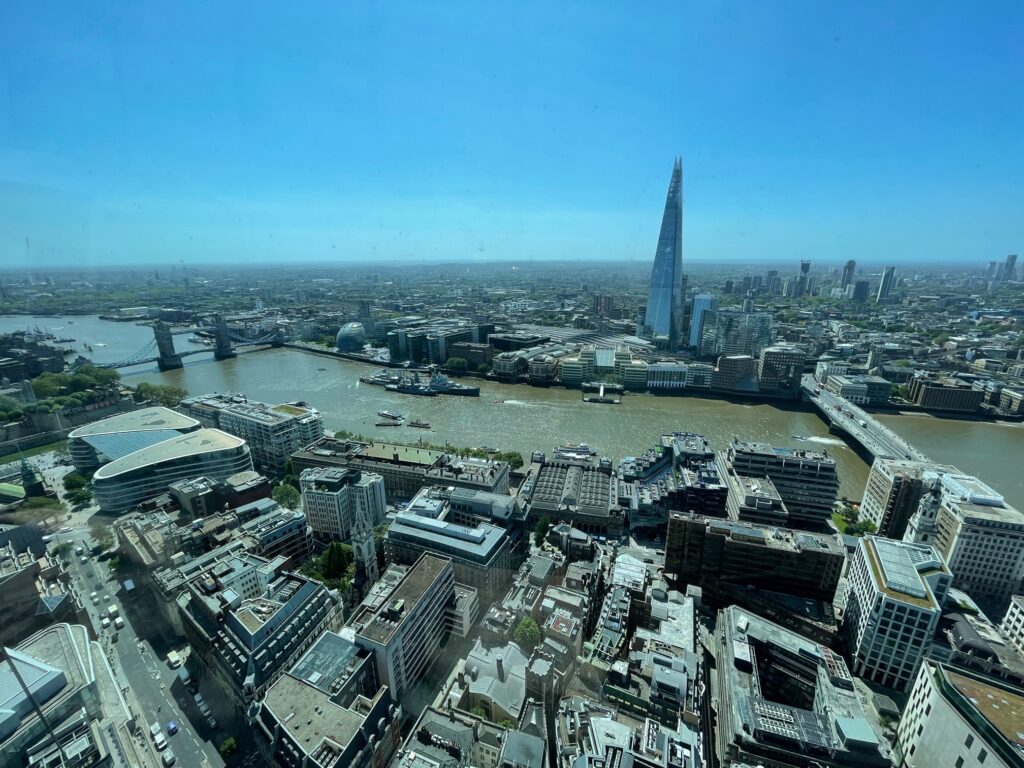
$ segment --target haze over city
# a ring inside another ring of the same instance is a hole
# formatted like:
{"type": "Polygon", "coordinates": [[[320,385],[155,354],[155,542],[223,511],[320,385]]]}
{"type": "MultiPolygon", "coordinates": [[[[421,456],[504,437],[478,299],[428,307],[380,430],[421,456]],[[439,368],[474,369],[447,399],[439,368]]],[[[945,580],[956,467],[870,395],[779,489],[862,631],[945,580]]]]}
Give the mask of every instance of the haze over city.
{"type": "Polygon", "coordinates": [[[688,261],[732,263],[815,259],[893,262],[967,262],[1015,250],[1020,236],[1024,75],[1019,59],[1024,13],[1019,3],[825,6],[813,3],[477,4],[313,4],[284,10],[232,2],[209,7],[146,2],[127,7],[9,4],[0,31],[0,262],[44,266],[176,263],[516,260],[648,260],[672,158],[683,155],[685,175],[685,247],[688,261]]]}

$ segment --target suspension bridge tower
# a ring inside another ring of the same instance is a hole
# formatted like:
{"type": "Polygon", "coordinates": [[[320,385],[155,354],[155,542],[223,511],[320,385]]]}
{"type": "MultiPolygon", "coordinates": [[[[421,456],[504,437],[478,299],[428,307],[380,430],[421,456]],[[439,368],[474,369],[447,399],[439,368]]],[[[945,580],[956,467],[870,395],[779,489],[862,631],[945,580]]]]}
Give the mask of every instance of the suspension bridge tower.
{"type": "Polygon", "coordinates": [[[214,318],[214,334],[215,338],[214,359],[218,361],[236,357],[236,353],[231,343],[230,332],[226,321],[221,314],[217,313],[214,318]]]}
{"type": "Polygon", "coordinates": [[[183,367],[181,355],[175,352],[173,336],[168,326],[162,322],[158,321],[153,324],[153,329],[158,351],[157,365],[160,371],[179,369],[183,367]]]}

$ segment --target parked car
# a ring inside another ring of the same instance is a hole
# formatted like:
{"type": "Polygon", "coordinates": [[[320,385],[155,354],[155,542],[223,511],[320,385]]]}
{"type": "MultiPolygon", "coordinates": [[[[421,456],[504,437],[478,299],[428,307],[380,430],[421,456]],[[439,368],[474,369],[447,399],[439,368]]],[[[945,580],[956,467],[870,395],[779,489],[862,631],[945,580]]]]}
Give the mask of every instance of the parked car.
{"type": "Polygon", "coordinates": [[[174,735],[178,730],[178,726],[175,721],[171,721],[167,723],[166,728],[168,735],[174,735]]]}
{"type": "Polygon", "coordinates": [[[161,751],[167,748],[168,743],[163,733],[159,723],[156,722],[150,725],[150,731],[152,739],[158,751],[161,751]]]}
{"type": "Polygon", "coordinates": [[[176,758],[172,751],[168,749],[161,755],[163,766],[170,766],[174,764],[176,760],[176,758]]]}

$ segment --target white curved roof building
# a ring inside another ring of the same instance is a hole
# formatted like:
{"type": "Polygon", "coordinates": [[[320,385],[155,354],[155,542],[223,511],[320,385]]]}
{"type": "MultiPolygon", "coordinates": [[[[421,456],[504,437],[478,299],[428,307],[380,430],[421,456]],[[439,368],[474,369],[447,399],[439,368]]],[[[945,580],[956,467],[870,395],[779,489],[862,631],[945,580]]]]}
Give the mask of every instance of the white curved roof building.
{"type": "Polygon", "coordinates": [[[144,408],[104,418],[73,430],[68,436],[70,456],[77,470],[84,472],[90,472],[105,464],[119,459],[139,450],[199,429],[201,425],[198,420],[167,408],[157,406],[144,408]]]}
{"type": "Polygon", "coordinates": [[[179,435],[128,454],[101,467],[93,476],[93,489],[95,500],[104,512],[113,513],[122,512],[166,490],[169,484],[184,479],[203,475],[220,481],[236,473],[253,470],[251,455],[245,440],[216,429],[201,429],[194,432],[179,435]]]}

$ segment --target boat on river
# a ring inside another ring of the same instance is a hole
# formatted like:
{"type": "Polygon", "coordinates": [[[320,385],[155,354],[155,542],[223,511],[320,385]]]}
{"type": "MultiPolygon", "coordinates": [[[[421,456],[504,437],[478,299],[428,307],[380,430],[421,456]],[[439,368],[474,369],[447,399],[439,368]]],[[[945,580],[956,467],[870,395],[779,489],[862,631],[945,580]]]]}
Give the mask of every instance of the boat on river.
{"type": "Polygon", "coordinates": [[[402,421],[405,417],[401,414],[394,412],[386,410],[382,410],[377,413],[378,416],[392,421],[402,421]]]}
{"type": "Polygon", "coordinates": [[[411,427],[425,429],[430,429],[432,424],[428,421],[416,419],[408,422],[408,426],[411,427]]]}

